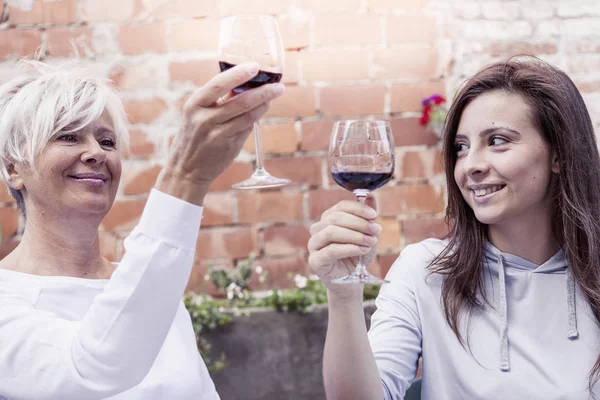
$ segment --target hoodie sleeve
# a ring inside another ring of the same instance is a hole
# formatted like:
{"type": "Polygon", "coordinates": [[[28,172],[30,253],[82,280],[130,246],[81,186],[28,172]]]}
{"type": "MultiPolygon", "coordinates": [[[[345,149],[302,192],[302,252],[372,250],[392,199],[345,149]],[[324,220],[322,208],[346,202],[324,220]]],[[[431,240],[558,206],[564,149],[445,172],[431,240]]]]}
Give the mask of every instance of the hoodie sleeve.
{"type": "Polygon", "coordinates": [[[412,275],[418,267],[423,265],[423,257],[418,245],[412,245],[405,248],[393,265],[386,276],[390,283],[383,284],[376,300],[377,309],[371,319],[371,326],[368,334],[371,346],[379,371],[382,380],[386,400],[398,400],[403,399],[406,391],[414,379],[417,370],[418,362],[421,352],[422,329],[412,275]]]}
{"type": "Polygon", "coordinates": [[[37,310],[19,293],[9,287],[0,287],[0,395],[12,400],[45,400],[58,399],[67,400],[102,399],[124,391],[138,384],[149,372],[170,328],[190,275],[202,212],[202,208],[152,189],[139,223],[125,241],[126,253],[103,292],[97,296],[82,321],[68,321],[48,312],[37,310]]]}

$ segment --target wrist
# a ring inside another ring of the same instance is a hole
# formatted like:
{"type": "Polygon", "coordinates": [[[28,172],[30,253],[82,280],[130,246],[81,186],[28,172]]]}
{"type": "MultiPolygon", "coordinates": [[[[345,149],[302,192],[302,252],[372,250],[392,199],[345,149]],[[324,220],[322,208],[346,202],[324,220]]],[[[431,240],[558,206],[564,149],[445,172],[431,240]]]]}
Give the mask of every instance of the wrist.
{"type": "Polygon", "coordinates": [[[154,188],[162,192],[185,201],[199,206],[203,206],[204,199],[208,191],[211,182],[194,181],[186,177],[185,174],[178,174],[169,167],[165,167],[161,172],[155,184],[154,188]]]}

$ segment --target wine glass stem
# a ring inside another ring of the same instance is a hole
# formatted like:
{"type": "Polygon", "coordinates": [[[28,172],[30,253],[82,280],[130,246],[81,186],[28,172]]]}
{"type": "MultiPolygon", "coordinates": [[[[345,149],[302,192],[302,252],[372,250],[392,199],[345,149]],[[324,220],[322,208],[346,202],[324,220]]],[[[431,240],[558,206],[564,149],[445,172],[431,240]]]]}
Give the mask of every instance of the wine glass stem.
{"type": "Polygon", "coordinates": [[[264,159],[262,144],[260,127],[258,122],[254,122],[254,138],[256,158],[256,162],[255,169],[260,172],[264,169],[264,164],[263,157],[264,159]]]}
{"type": "MultiPolygon", "coordinates": [[[[363,260],[363,256],[361,255],[357,257],[357,264],[355,268],[354,274],[357,275],[368,275],[368,271],[366,266],[364,265],[363,260]]],[[[354,192],[357,199],[361,204],[365,204],[366,199],[369,192],[359,191],[358,190],[354,192]]]]}

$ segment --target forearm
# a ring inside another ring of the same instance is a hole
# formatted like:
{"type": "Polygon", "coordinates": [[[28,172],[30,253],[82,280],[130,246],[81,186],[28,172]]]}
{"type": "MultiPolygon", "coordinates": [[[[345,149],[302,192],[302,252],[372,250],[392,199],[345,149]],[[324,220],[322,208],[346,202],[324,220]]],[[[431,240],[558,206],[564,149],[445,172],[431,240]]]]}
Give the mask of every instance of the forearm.
{"type": "Polygon", "coordinates": [[[323,371],[325,388],[327,399],[332,400],[342,399],[347,400],[375,400],[384,398],[382,382],[371,349],[368,338],[362,302],[362,296],[349,299],[338,299],[329,295],[329,318],[323,363],[323,371]]]}

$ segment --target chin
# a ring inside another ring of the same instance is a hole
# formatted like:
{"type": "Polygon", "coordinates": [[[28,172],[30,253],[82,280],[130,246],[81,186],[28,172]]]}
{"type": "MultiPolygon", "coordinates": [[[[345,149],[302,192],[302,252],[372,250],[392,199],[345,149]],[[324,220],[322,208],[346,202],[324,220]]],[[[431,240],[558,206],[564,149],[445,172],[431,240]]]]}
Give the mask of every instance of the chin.
{"type": "Polygon", "coordinates": [[[475,210],[474,213],[476,218],[480,223],[488,225],[493,225],[498,223],[503,220],[502,213],[497,212],[492,210],[475,210]]]}

